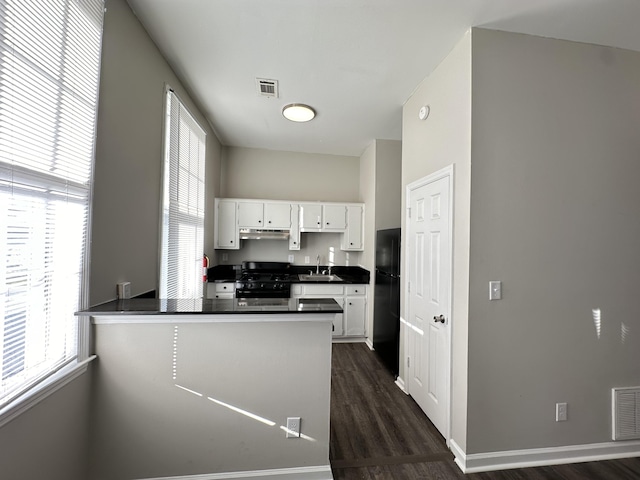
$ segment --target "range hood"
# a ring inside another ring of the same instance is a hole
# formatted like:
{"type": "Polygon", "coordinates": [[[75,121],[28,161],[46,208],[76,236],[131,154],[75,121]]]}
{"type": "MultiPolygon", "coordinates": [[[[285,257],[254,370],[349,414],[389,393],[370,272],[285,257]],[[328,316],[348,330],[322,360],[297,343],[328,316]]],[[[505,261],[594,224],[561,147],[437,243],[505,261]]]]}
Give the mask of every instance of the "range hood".
{"type": "Polygon", "coordinates": [[[282,240],[287,240],[290,235],[290,230],[268,229],[253,229],[243,228],[239,230],[239,239],[253,239],[282,240]]]}

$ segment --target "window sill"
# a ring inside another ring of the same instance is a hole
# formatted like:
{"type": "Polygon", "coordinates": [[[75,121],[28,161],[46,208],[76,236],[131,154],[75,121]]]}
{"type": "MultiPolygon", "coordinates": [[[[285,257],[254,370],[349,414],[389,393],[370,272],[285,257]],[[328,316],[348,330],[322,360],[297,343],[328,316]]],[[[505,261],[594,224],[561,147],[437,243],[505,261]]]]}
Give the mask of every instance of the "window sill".
{"type": "Polygon", "coordinates": [[[0,410],[0,428],[22,414],[84,373],[85,373],[90,362],[97,358],[95,354],[83,361],[67,366],[43,382],[39,384],[0,410]]]}

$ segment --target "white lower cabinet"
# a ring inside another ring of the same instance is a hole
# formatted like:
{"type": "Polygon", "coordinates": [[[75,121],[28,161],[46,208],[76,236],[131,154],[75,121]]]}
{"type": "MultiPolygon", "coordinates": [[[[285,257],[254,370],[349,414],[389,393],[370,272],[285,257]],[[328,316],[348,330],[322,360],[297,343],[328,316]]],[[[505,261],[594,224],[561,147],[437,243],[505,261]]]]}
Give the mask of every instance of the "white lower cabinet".
{"type": "Polygon", "coordinates": [[[344,336],[365,336],[366,312],[366,285],[361,285],[351,286],[345,286],[345,305],[343,308],[345,312],[344,331],[344,336]]]}
{"type": "Polygon", "coordinates": [[[235,297],[235,282],[209,282],[207,285],[207,293],[206,298],[211,299],[231,299],[235,297]]]}
{"type": "Polygon", "coordinates": [[[297,298],[332,298],[340,305],[343,310],[343,315],[336,315],[333,327],[333,337],[363,337],[367,334],[365,330],[366,319],[367,284],[350,285],[342,284],[325,285],[323,284],[292,284],[292,297],[297,298]]]}

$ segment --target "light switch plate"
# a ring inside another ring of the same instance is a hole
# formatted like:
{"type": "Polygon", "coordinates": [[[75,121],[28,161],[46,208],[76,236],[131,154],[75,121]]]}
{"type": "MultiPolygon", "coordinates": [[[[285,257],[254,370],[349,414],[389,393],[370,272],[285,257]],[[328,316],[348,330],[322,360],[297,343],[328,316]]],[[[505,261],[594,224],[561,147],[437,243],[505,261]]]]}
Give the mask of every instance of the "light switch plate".
{"type": "Polygon", "coordinates": [[[501,298],[501,281],[490,281],[490,285],[489,298],[491,300],[500,300],[501,298]]]}

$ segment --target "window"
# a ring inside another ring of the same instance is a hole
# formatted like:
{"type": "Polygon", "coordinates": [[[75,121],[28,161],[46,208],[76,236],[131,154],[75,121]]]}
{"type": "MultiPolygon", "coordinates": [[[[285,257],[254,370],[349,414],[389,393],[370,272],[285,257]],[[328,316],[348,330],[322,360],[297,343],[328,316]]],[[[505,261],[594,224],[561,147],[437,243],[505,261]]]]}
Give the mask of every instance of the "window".
{"type": "Polygon", "coordinates": [[[193,118],[172,90],[167,88],[166,99],[165,152],[161,238],[161,258],[159,292],[160,298],[201,298],[203,293],[204,196],[205,192],[204,181],[206,134],[193,118]]]}
{"type": "Polygon", "coordinates": [[[73,313],[84,306],[87,297],[86,276],[89,217],[103,13],[103,0],[0,0],[0,356],[0,407],[6,405],[78,357],[78,320],[73,313]]]}

